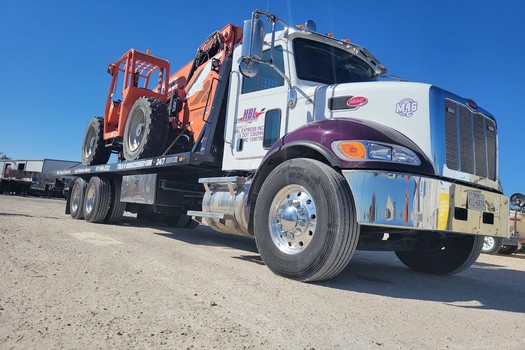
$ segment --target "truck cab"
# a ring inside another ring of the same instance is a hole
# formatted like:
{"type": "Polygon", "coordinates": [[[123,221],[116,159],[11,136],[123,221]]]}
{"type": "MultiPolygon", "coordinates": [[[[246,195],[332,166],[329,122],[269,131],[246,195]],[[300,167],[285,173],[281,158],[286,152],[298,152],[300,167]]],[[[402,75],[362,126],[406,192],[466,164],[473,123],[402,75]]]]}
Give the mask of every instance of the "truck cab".
{"type": "Polygon", "coordinates": [[[276,179],[270,175],[306,177],[312,160],[328,166],[344,177],[352,196],[352,204],[359,229],[357,249],[393,250],[407,266],[424,272],[445,273],[459,272],[476,259],[483,243],[482,235],[507,236],[508,198],[502,195],[497,172],[497,128],[495,118],[471,99],[461,97],[433,85],[385,79],[386,68],[363,47],[319,33],[307,26],[294,28],[285,25],[283,30],[275,32],[275,18],[270,16],[268,33],[264,37],[259,17],[267,14],[256,11],[245,25],[243,43],[234,50],[227,109],[222,168],[224,172],[248,171],[241,182],[236,176],[227,187],[225,181],[203,180],[206,188],[202,212],[189,212],[219,231],[253,234],[272,238],[262,240],[260,251],[272,250],[265,260],[271,269],[287,275],[285,265],[307,249],[311,241],[307,236],[317,224],[317,215],[304,216],[315,196],[303,187],[287,185],[278,190],[267,183],[276,179]],[[460,245],[468,248],[460,253],[459,264],[445,264],[441,259],[451,259],[460,245]],[[271,260],[278,255],[291,257],[273,265],[271,260]],[[228,191],[232,194],[231,207],[225,206],[228,191]],[[282,170],[290,165],[296,173],[282,170]],[[259,210],[261,202],[268,204],[259,210]]]}

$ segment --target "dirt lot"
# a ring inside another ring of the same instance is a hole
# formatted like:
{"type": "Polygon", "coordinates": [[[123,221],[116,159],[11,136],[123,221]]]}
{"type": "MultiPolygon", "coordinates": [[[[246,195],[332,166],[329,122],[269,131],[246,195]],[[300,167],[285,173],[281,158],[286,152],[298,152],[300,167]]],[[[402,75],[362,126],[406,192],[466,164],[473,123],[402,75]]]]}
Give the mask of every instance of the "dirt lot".
{"type": "Polygon", "coordinates": [[[303,284],[273,275],[263,264],[251,239],[214,233],[202,226],[194,230],[147,225],[130,216],[119,226],[98,225],[72,219],[63,213],[65,201],[0,195],[0,349],[447,349],[525,349],[525,256],[482,256],[472,268],[456,276],[439,277],[416,273],[404,267],[392,253],[358,252],[344,272],[335,279],[323,283],[303,284]]]}

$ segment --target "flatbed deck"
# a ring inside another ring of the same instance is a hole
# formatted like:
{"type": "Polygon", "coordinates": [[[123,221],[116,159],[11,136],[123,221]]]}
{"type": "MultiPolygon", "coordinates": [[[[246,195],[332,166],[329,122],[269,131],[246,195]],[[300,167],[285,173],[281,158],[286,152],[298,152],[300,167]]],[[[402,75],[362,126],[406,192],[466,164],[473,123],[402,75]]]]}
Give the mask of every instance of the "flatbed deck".
{"type": "Polygon", "coordinates": [[[184,173],[188,171],[202,173],[220,171],[220,162],[214,157],[206,157],[199,153],[190,152],[171,155],[154,157],[150,158],[100,165],[77,167],[71,169],[56,171],[57,176],[69,176],[88,177],[95,174],[120,175],[128,175],[148,173],[164,173],[173,171],[173,167],[177,167],[177,173],[184,173]]]}

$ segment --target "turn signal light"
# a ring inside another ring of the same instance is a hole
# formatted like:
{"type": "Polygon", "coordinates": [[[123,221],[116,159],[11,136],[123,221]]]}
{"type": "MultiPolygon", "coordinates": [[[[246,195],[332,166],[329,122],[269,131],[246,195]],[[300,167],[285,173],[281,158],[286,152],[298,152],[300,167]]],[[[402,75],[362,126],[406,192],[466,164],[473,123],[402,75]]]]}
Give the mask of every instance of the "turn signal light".
{"type": "Polygon", "coordinates": [[[362,161],[390,162],[420,166],[421,162],[417,154],[413,151],[405,147],[398,145],[374,142],[369,140],[341,140],[332,142],[331,148],[338,157],[344,160],[353,161],[357,160],[362,161]]]}
{"type": "Polygon", "coordinates": [[[349,158],[358,159],[365,159],[367,156],[366,146],[359,142],[353,141],[349,141],[347,142],[341,142],[337,145],[342,154],[349,158]]]}

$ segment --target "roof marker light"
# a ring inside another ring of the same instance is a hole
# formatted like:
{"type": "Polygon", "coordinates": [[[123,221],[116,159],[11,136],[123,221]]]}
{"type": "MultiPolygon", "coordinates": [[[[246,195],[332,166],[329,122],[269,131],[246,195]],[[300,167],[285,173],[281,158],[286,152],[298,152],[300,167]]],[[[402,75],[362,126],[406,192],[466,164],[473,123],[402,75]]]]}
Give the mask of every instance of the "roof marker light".
{"type": "Polygon", "coordinates": [[[477,103],[470,99],[468,99],[467,102],[468,105],[471,109],[476,110],[478,109],[478,107],[477,103]]]}

